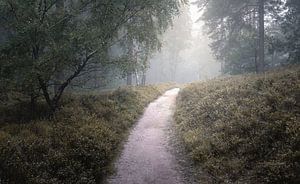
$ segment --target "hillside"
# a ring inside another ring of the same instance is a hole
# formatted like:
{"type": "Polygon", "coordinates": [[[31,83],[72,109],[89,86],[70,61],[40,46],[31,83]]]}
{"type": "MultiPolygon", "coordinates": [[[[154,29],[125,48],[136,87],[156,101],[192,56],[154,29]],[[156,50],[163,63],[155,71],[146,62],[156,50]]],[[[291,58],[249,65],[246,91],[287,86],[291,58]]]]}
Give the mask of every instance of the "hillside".
{"type": "Polygon", "coordinates": [[[175,118],[177,132],[185,148],[187,153],[195,163],[196,166],[200,167],[214,178],[214,182],[229,183],[299,183],[300,181],[300,103],[300,67],[291,67],[287,69],[281,69],[261,75],[250,75],[225,78],[212,80],[207,82],[195,83],[191,84],[181,91],[177,104],[177,108],[175,118]]]}
{"type": "Polygon", "coordinates": [[[63,107],[58,111],[53,119],[42,118],[28,122],[19,122],[17,117],[14,123],[6,121],[15,119],[9,116],[18,117],[26,113],[26,109],[22,105],[8,106],[1,106],[0,135],[0,183],[35,184],[87,183],[91,184],[96,183],[100,183],[103,179],[111,170],[111,164],[113,160],[117,155],[122,142],[127,138],[128,131],[136,121],[142,113],[147,104],[159,96],[166,90],[170,88],[170,85],[161,85],[159,86],[135,87],[121,88],[115,91],[104,94],[72,94],[66,95],[63,99],[63,107]]]}

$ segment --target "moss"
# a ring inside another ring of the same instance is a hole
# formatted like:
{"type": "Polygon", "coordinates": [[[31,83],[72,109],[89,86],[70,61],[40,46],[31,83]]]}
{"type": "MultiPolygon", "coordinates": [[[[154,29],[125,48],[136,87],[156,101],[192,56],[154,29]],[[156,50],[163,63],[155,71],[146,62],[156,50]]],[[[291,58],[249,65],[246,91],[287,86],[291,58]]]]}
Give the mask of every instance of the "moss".
{"type": "Polygon", "coordinates": [[[300,67],[295,67],[260,75],[255,75],[239,76],[220,79],[199,83],[194,83],[188,86],[181,92],[179,96],[175,118],[177,131],[188,153],[196,163],[222,182],[239,183],[300,183],[299,175],[300,167],[299,160],[300,134],[300,122],[299,118],[300,112],[300,102],[298,97],[300,89],[300,67]]]}

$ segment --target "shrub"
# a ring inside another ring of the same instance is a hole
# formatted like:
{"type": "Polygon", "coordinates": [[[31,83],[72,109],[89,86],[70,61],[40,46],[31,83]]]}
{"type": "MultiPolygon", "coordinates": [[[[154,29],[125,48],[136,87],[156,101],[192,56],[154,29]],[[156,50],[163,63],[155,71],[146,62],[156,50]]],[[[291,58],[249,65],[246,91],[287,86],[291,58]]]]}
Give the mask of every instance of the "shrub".
{"type": "Polygon", "coordinates": [[[257,75],[239,76],[214,80],[206,82],[192,84],[186,88],[180,93],[175,118],[177,131],[188,153],[197,164],[209,173],[213,175],[217,182],[226,183],[299,183],[300,179],[299,175],[300,171],[300,119],[300,68],[296,67],[293,69],[286,69],[283,71],[270,72],[264,75],[257,75]]]}
{"type": "Polygon", "coordinates": [[[0,129],[0,183],[35,184],[87,183],[100,183],[105,175],[111,171],[110,166],[119,149],[122,142],[126,137],[127,132],[141,114],[145,106],[171,86],[169,85],[156,86],[121,88],[113,92],[105,94],[69,94],[68,97],[64,97],[61,110],[56,113],[54,120],[35,120],[25,124],[19,123],[2,125],[0,129]]]}

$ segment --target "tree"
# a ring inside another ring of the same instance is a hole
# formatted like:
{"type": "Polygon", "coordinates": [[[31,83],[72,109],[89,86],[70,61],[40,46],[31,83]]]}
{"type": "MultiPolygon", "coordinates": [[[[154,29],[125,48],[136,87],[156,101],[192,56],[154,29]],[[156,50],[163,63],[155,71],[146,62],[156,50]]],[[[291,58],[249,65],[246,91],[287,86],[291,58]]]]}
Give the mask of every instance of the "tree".
{"type": "MultiPolygon", "coordinates": [[[[265,17],[268,17],[268,21],[274,21],[270,18],[282,10],[282,1],[274,0],[228,0],[224,1],[212,0],[197,0],[198,8],[204,10],[203,19],[207,28],[207,33],[213,41],[211,46],[218,60],[224,63],[223,65],[228,67],[225,71],[235,70],[239,73],[245,72],[248,65],[247,63],[252,63],[253,67],[249,68],[255,68],[256,72],[263,72],[266,65],[265,60],[265,50],[266,44],[265,35],[266,21],[265,17]],[[252,51],[252,55],[245,51],[244,49],[250,50],[252,51]],[[241,60],[240,65],[239,62],[232,62],[232,60],[241,60]],[[251,39],[256,41],[254,43],[248,44],[249,40],[252,43],[251,39]],[[238,65],[231,65],[231,63],[235,63],[238,65]],[[240,52],[242,48],[244,52],[240,52]],[[246,62],[245,65],[241,62],[246,62]]],[[[273,24],[267,24],[268,26],[273,24]]]]}
{"type": "Polygon", "coordinates": [[[290,62],[295,63],[299,63],[300,61],[300,17],[299,19],[300,13],[300,1],[296,0],[287,0],[285,5],[287,13],[281,18],[281,25],[283,32],[286,36],[286,38],[284,46],[285,50],[289,53],[289,58],[290,62]]]}
{"type": "Polygon", "coordinates": [[[0,21],[8,35],[7,40],[1,47],[0,53],[1,69],[1,78],[11,77],[17,88],[19,84],[26,83],[26,89],[29,93],[42,94],[45,100],[53,113],[59,106],[59,102],[66,88],[77,78],[94,70],[99,66],[114,63],[119,66],[123,66],[123,59],[111,61],[107,58],[108,53],[107,51],[116,41],[130,37],[134,38],[137,42],[152,48],[158,48],[159,42],[158,37],[170,24],[173,16],[178,13],[180,1],[176,0],[150,0],[121,0],[117,1],[105,0],[96,1],[90,0],[73,0],[69,1],[65,0],[30,0],[26,1],[20,0],[0,0],[0,21]],[[121,29],[127,30],[125,35],[119,35],[121,29]],[[56,85],[54,92],[50,91],[56,85]],[[64,74],[62,78],[60,74],[64,74]]]}
{"type": "Polygon", "coordinates": [[[189,12],[189,6],[182,6],[180,10],[180,15],[173,18],[173,23],[171,27],[161,36],[162,44],[162,48],[155,56],[151,58],[151,68],[148,73],[151,75],[155,75],[156,80],[163,82],[163,81],[167,82],[171,81],[178,82],[179,64],[185,61],[186,58],[182,58],[182,53],[190,47],[192,38],[191,34],[192,30],[192,21],[189,12]]]}
{"type": "Polygon", "coordinates": [[[259,47],[258,51],[259,59],[259,66],[257,71],[259,72],[263,72],[264,71],[265,63],[265,19],[264,21],[265,13],[265,0],[259,0],[258,4],[259,8],[258,12],[259,16],[259,47]]]}

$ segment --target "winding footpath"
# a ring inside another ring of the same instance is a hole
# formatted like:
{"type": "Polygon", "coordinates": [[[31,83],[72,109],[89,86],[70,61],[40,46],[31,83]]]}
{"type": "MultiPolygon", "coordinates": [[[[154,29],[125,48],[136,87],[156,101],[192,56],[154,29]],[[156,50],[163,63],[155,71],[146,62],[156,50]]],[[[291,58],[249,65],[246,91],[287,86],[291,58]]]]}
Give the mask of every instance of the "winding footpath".
{"type": "Polygon", "coordinates": [[[180,89],[176,88],[166,92],[166,93],[147,107],[142,118],[141,118],[136,126],[132,131],[129,137],[128,142],[124,145],[124,149],[119,159],[115,164],[116,170],[116,174],[107,180],[109,184],[179,184],[183,183],[183,177],[178,168],[179,168],[175,157],[170,150],[168,131],[170,125],[170,121],[174,113],[176,98],[180,89]]]}

